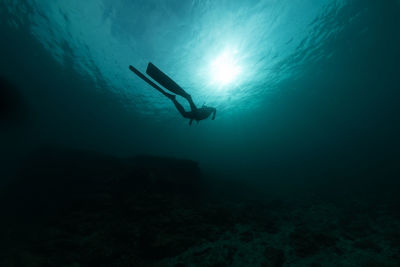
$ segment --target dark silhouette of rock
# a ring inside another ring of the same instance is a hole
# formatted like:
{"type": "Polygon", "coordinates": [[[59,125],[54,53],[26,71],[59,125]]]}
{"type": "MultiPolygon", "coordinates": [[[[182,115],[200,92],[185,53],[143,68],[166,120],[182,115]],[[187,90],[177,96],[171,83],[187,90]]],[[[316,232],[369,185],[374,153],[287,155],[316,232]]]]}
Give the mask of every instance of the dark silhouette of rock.
{"type": "MultiPolygon", "coordinates": [[[[217,235],[210,224],[203,224],[199,219],[199,211],[185,208],[196,199],[196,193],[201,192],[201,180],[199,166],[195,161],[148,156],[140,156],[124,159],[95,152],[47,148],[40,151],[27,160],[25,167],[21,171],[18,179],[9,186],[7,194],[2,196],[3,213],[6,218],[16,218],[19,223],[23,221],[39,221],[42,226],[40,238],[36,237],[31,243],[31,250],[37,258],[49,258],[54,266],[60,266],[78,261],[85,266],[108,266],[123,261],[120,265],[140,266],[143,261],[151,262],[177,255],[205,238],[217,235]]],[[[30,231],[16,228],[22,232],[30,231]]]]}

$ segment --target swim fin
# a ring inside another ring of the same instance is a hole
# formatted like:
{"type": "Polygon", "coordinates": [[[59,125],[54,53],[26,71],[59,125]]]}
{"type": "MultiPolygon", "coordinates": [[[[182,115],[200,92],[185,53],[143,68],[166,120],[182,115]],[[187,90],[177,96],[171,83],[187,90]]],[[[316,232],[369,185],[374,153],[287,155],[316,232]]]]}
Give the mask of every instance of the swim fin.
{"type": "Polygon", "coordinates": [[[161,85],[167,89],[168,90],[176,94],[186,98],[188,95],[181,87],[164,73],[153,64],[150,61],[147,68],[146,73],[161,85]]]}
{"type": "Polygon", "coordinates": [[[164,90],[149,79],[143,74],[131,65],[130,64],[129,69],[142,79],[145,81],[154,88],[169,98],[173,95],[169,94],[166,92],[164,90]]]}

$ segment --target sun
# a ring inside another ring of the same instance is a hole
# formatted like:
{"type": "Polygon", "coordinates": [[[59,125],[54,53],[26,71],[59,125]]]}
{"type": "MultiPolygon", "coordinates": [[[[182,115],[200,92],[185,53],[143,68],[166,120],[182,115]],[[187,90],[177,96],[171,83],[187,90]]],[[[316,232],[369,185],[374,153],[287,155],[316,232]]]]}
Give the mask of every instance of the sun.
{"type": "Polygon", "coordinates": [[[241,71],[241,67],[238,65],[238,61],[236,58],[238,51],[236,50],[230,50],[228,49],[224,51],[213,60],[210,65],[210,74],[212,82],[222,86],[229,84],[236,80],[241,71]]]}

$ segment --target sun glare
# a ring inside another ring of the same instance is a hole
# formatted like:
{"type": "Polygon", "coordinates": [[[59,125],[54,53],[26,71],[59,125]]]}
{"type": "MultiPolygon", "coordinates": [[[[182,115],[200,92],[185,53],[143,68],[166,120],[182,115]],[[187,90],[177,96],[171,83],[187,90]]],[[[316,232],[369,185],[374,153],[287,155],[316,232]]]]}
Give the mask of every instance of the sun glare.
{"type": "Polygon", "coordinates": [[[235,50],[231,51],[232,50],[226,50],[219,55],[216,59],[212,61],[210,70],[212,79],[212,82],[217,84],[221,86],[226,85],[234,81],[241,72],[241,68],[238,64],[237,59],[234,57],[239,53],[235,50]]]}

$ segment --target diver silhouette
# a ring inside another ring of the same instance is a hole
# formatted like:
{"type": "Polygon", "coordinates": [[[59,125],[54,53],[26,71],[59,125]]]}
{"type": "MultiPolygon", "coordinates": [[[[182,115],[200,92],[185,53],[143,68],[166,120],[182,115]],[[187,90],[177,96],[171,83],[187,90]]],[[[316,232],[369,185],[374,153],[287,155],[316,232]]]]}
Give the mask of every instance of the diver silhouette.
{"type": "Polygon", "coordinates": [[[176,94],[170,94],[166,92],[134,67],[130,65],[129,68],[132,71],[138,76],[145,81],[150,85],[172,101],[179,112],[184,118],[190,119],[189,124],[190,126],[194,119],[197,123],[201,120],[208,118],[213,113],[212,120],[216,119],[215,118],[216,112],[216,108],[203,105],[201,108],[197,108],[192,99],[190,94],[185,91],[176,83],[164,73],[151,63],[148,63],[146,73],[166,89],[176,94]],[[176,95],[179,95],[183,97],[189,102],[191,110],[187,112],[180,103],[176,99],[176,95]]]}

